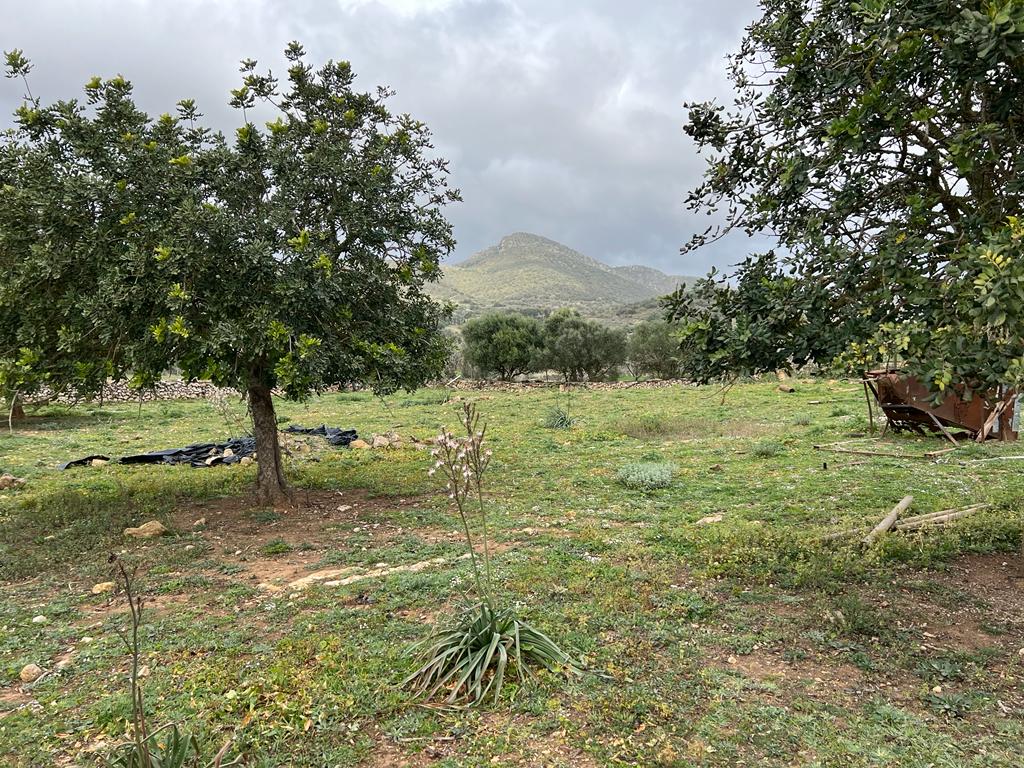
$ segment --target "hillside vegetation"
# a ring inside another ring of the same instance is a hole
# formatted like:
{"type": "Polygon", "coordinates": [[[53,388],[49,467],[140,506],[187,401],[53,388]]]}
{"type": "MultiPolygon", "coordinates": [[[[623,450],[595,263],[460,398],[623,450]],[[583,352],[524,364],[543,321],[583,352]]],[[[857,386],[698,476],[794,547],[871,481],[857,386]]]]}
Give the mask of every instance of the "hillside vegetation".
{"type": "Polygon", "coordinates": [[[457,323],[489,310],[507,309],[536,314],[563,307],[575,308],[586,317],[624,324],[645,319],[659,313],[656,299],[673,291],[681,284],[693,282],[693,277],[666,274],[654,268],[639,265],[609,266],[550,239],[527,233],[515,233],[459,264],[446,267],[442,281],[429,289],[435,297],[452,301],[458,305],[456,316],[457,323]]]}

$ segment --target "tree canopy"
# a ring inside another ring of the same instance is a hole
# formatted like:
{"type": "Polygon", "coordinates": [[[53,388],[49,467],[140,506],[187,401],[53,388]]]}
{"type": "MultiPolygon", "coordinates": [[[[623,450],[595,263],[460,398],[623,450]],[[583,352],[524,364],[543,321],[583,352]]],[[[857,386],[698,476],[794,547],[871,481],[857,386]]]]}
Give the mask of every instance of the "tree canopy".
{"type": "MultiPolygon", "coordinates": [[[[188,379],[205,378],[247,394],[256,431],[260,494],[273,501],[285,494],[271,391],[297,399],[333,386],[364,382],[383,392],[416,387],[443,367],[448,346],[439,330],[447,311],[423,293],[424,284],[440,276],[439,260],[455,247],[442,207],[460,196],[447,184],[448,164],[435,156],[428,127],[409,116],[392,114],[386,104],[390,91],[359,92],[349,63],[330,61],[317,69],[307,63],[300,44],[288,45],[286,80],[258,72],[255,60],[242,62],[242,85],[232,92],[231,104],[241,112],[242,124],[230,137],[206,127],[194,101],[180,101],[174,111],[152,118],[135,105],[131,84],[123,78],[93,78],[85,87],[85,98],[46,105],[30,91],[0,143],[0,266],[7,277],[0,288],[0,385],[7,389],[44,385],[94,393],[108,377],[129,377],[141,388],[175,365],[188,379]]],[[[27,78],[32,67],[20,52],[7,53],[8,77],[27,78]]]]}
{"type": "Polygon", "coordinates": [[[729,70],[737,95],[730,109],[711,103],[690,104],[687,132],[708,155],[707,175],[688,200],[692,209],[725,214],[725,227],[698,235],[686,248],[698,247],[735,228],[777,237],[783,259],[755,258],[740,268],[737,281],[695,303],[679,293],[668,303],[670,314],[683,324],[683,341],[705,349],[710,367],[763,371],[785,360],[829,362],[838,349],[854,347],[865,364],[885,346],[880,339],[899,337],[901,361],[940,393],[953,385],[976,391],[1024,383],[1024,261],[1021,257],[1021,187],[1024,169],[1024,5],[1015,0],[952,3],[947,0],[761,0],[762,17],[750,26],[729,70]],[[773,324],[767,344],[757,324],[773,324]],[[809,343],[821,330],[825,343],[809,343]]]}
{"type": "Polygon", "coordinates": [[[507,381],[517,376],[535,370],[543,350],[542,326],[539,320],[516,313],[493,313],[468,321],[462,330],[465,347],[465,361],[475,368],[483,376],[494,374],[507,381]]]}
{"type": "Polygon", "coordinates": [[[546,320],[544,326],[544,366],[557,371],[568,381],[599,380],[614,377],[626,358],[626,337],[624,332],[581,317],[577,311],[565,308],[552,313],[546,320]]]}
{"type": "Polygon", "coordinates": [[[679,344],[672,325],[662,320],[649,320],[638,324],[629,335],[626,351],[626,365],[631,374],[638,379],[642,376],[648,375],[663,379],[671,379],[679,375],[679,344]]]}

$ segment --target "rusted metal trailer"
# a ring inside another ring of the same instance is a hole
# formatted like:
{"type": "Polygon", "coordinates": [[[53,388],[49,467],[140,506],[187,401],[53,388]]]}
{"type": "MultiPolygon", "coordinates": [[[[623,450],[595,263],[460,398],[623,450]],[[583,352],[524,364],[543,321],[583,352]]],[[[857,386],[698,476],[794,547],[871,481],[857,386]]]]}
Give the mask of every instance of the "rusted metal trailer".
{"type": "Polygon", "coordinates": [[[951,430],[964,430],[974,439],[994,438],[1006,441],[1017,441],[1021,406],[1016,391],[1009,389],[984,393],[974,393],[972,397],[966,398],[955,392],[947,393],[938,403],[923,381],[898,370],[867,371],[863,380],[868,398],[869,416],[871,416],[871,394],[886,417],[888,429],[895,431],[940,432],[952,442],[957,443],[951,430]]]}

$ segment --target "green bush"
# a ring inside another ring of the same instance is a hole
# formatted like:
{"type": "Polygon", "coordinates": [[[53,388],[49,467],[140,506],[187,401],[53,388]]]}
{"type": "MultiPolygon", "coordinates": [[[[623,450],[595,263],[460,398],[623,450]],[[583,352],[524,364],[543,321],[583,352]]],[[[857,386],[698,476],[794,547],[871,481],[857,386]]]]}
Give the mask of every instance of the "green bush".
{"type": "Polygon", "coordinates": [[[617,474],[617,481],[626,487],[637,490],[654,490],[667,487],[671,484],[675,469],[674,464],[663,462],[632,462],[620,468],[617,474]]]}

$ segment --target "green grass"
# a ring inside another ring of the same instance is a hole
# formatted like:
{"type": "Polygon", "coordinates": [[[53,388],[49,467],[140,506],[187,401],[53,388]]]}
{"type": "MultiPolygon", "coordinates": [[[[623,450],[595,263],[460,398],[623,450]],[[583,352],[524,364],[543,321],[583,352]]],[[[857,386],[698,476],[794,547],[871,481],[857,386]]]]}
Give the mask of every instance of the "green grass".
{"type": "MultiPolygon", "coordinates": [[[[960,465],[956,453],[933,462],[827,453],[812,447],[867,432],[862,393],[855,382],[804,381],[784,395],[771,382],[736,385],[723,403],[713,387],[574,392],[572,430],[542,429],[544,414],[565,400],[554,390],[453,394],[476,399],[489,424],[496,578],[525,621],[584,657],[592,673],[569,680],[544,671],[535,685],[508,677],[498,705],[483,711],[442,711],[419,708],[398,685],[415,667],[404,649],[424,636],[436,615],[457,613],[470,574],[445,497],[426,475],[427,452],[341,450],[313,440],[285,461],[289,477],[319,503],[315,516],[239,503],[254,479],[254,467],[86,467],[58,473],[57,463],[91,453],[122,454],[229,437],[245,419],[244,404],[232,402],[227,414],[202,401],[43,410],[12,436],[0,435],[0,469],[28,479],[25,488],[0,494],[0,714],[0,765],[94,764],[88,750],[124,735],[128,711],[119,598],[91,594],[92,584],[110,579],[107,555],[114,550],[139,566],[140,586],[150,599],[142,632],[146,698],[153,723],[184,720],[208,753],[232,733],[249,766],[396,764],[515,765],[1017,766],[1024,735],[1019,580],[1024,475],[1013,461],[960,465]],[[871,549],[851,541],[821,542],[824,532],[872,525],[908,492],[915,497],[914,514],[985,501],[993,507],[943,530],[885,536],[871,549]],[[443,564],[329,587],[267,593],[258,583],[326,568],[365,570],[444,558],[443,564]],[[617,481],[620,468],[638,464],[673,466],[672,483],[648,493],[617,481]],[[30,661],[50,669],[72,649],[71,665],[15,696],[18,671],[30,661]],[[154,518],[174,528],[171,536],[143,542],[123,540],[121,529],[154,518]],[[971,557],[971,580],[962,578],[964,557],[971,557]]],[[[365,393],[343,393],[279,407],[289,424],[329,424],[423,439],[456,422],[459,405],[438,389],[381,400],[365,393]]],[[[882,448],[913,455],[943,447],[940,440],[887,435],[882,448]]],[[[1020,452],[1013,444],[964,447],[971,458],[1020,452]]]]}

